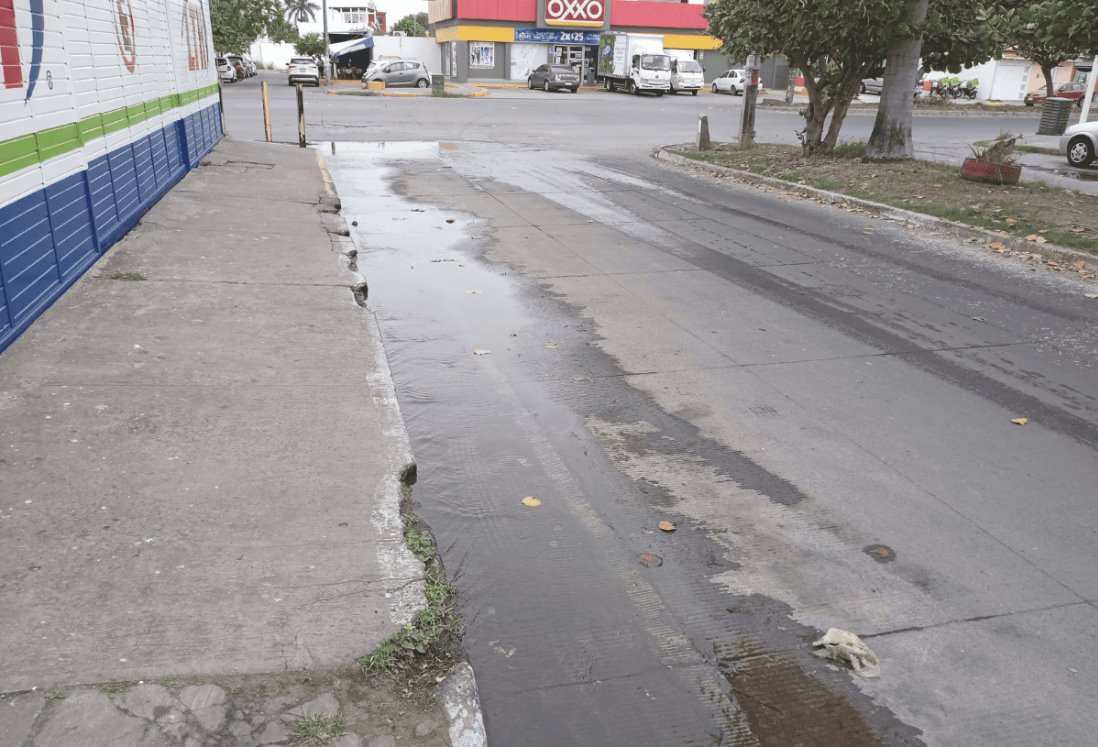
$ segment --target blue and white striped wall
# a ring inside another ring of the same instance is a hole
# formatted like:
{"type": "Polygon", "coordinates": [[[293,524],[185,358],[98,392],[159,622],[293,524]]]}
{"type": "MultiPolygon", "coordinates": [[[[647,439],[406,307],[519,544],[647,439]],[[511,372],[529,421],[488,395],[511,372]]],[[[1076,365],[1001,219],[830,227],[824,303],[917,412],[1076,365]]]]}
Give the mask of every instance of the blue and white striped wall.
{"type": "Polygon", "coordinates": [[[140,216],[211,149],[222,133],[208,9],[205,0],[0,0],[0,249],[0,352],[5,348],[141,217],[140,216]]]}

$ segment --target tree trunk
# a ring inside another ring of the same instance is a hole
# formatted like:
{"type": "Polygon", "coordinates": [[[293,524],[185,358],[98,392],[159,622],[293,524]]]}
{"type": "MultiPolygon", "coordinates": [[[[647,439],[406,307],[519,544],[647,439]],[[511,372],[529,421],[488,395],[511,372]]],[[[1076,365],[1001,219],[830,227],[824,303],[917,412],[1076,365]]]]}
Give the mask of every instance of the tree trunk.
{"type": "Polygon", "coordinates": [[[823,140],[820,152],[825,153],[831,153],[836,145],[838,136],[850,106],[860,87],[861,75],[856,80],[845,83],[841,92],[835,101],[826,137],[823,140]]]}
{"type": "Polygon", "coordinates": [[[1054,97],[1054,83],[1053,79],[1054,71],[1054,67],[1044,63],[1039,64],[1045,79],[1046,91],[1046,97],[1054,97]]]}
{"type": "Polygon", "coordinates": [[[815,66],[811,65],[804,61],[795,64],[800,70],[804,78],[805,86],[809,100],[808,109],[801,113],[805,120],[805,130],[799,134],[802,142],[802,151],[804,155],[813,155],[821,150],[824,128],[829,109],[825,102],[826,94],[817,84],[815,76],[815,66]]]}
{"type": "MultiPolygon", "coordinates": [[[[911,129],[914,88],[917,79],[921,52],[921,34],[912,38],[899,41],[889,50],[883,82],[882,93],[872,134],[867,145],[865,158],[873,160],[913,159],[913,150],[911,129]]],[[[907,0],[906,20],[913,24],[920,24],[925,20],[929,0],[907,0]]]]}

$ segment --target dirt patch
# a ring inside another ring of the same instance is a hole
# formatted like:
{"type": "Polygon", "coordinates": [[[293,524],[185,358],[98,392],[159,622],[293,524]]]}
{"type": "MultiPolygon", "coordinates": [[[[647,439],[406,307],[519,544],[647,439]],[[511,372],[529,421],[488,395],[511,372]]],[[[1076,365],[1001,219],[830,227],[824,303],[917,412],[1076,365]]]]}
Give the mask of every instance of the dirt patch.
{"type": "Polygon", "coordinates": [[[996,186],[962,180],[959,167],[925,161],[863,162],[857,155],[857,147],[847,147],[845,156],[803,156],[800,147],[766,144],[744,151],[730,144],[721,144],[707,152],[681,151],[682,155],[694,159],[814,187],[1029,239],[1036,244],[1048,242],[1098,255],[1098,200],[1090,196],[1037,183],[1025,183],[1015,186],[996,186]]]}

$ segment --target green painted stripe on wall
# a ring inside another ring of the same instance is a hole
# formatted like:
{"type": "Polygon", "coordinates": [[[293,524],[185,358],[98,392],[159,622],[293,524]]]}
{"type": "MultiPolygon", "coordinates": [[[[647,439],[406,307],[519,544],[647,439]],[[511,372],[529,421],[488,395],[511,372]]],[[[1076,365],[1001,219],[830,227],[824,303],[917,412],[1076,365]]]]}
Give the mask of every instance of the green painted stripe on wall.
{"type": "Polygon", "coordinates": [[[79,148],[83,146],[83,141],[81,137],[78,122],[41,131],[35,133],[38,155],[39,159],[43,161],[48,159],[79,148]]]}
{"type": "Polygon", "coordinates": [[[169,95],[130,106],[92,115],[76,122],[5,140],[0,141],[0,177],[28,168],[49,159],[78,149],[96,138],[118,131],[169,111],[201,100],[217,92],[219,88],[218,83],[189,91],[169,95]]]}
{"type": "Polygon", "coordinates": [[[82,140],[85,144],[95,138],[102,137],[105,133],[102,114],[97,114],[81,120],[78,124],[82,140]]]}
{"type": "Polygon", "coordinates": [[[34,133],[0,142],[0,175],[13,172],[34,164],[39,161],[36,139],[34,133]]]}

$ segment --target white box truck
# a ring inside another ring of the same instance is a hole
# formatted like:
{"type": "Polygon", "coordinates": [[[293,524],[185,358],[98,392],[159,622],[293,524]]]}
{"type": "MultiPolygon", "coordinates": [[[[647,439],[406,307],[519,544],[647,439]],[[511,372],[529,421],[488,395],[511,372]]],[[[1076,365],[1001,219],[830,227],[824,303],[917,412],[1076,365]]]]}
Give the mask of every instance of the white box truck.
{"type": "Polygon", "coordinates": [[[601,34],[599,40],[597,72],[596,80],[610,91],[615,91],[620,88],[634,94],[640,94],[643,90],[661,96],[670,90],[670,76],[671,58],[663,51],[663,35],[611,32],[601,34]]]}

